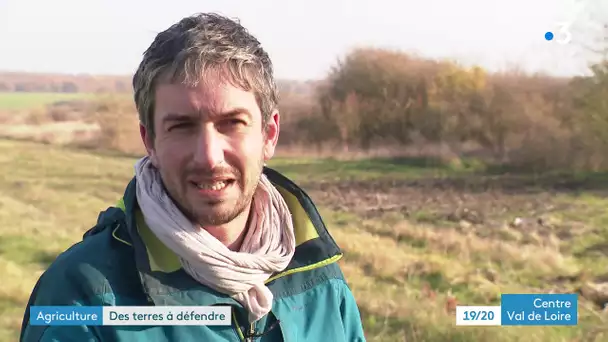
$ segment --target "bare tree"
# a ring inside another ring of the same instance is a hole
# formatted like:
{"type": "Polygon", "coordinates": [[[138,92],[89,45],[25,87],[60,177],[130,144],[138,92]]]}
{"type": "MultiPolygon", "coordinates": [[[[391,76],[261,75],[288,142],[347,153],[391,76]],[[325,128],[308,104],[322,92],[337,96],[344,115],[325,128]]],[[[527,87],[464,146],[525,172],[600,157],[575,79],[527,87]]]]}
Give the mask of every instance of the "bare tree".
{"type": "Polygon", "coordinates": [[[608,60],[608,2],[592,0],[578,0],[577,3],[580,3],[583,9],[579,14],[577,20],[581,24],[575,32],[576,36],[575,43],[582,48],[586,56],[589,56],[593,64],[608,60]]]}

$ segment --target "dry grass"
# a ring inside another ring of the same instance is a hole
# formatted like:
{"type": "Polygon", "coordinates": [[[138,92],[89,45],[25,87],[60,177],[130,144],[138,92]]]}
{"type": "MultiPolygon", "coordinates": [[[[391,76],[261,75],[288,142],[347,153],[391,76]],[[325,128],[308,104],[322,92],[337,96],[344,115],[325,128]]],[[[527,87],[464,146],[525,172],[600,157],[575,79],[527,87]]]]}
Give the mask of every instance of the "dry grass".
{"type": "MultiPolygon", "coordinates": [[[[384,192],[382,181],[391,181],[398,190],[400,181],[415,180],[419,183],[424,175],[441,174],[440,167],[431,168],[409,164],[392,165],[384,161],[343,161],[278,158],[270,164],[300,182],[317,202],[332,233],[346,254],[341,264],[360,306],[368,341],[593,341],[590,336],[607,321],[604,315],[585,301],[580,305],[580,326],[567,328],[471,327],[456,327],[450,306],[455,304],[496,305],[501,292],[573,292],[583,280],[578,274],[587,273],[589,278],[600,277],[608,266],[608,257],[582,253],[598,243],[605,243],[606,217],[601,211],[608,203],[602,196],[587,192],[583,197],[572,193],[554,194],[551,198],[537,193],[544,202],[553,201],[560,211],[554,214],[553,224],[594,227],[578,237],[551,238],[538,227],[511,227],[506,223],[497,227],[468,222],[465,217],[453,223],[427,214],[435,208],[453,205],[449,199],[453,194],[434,202],[426,200],[431,188],[418,188],[407,193],[410,204],[418,200],[425,205],[413,206],[408,216],[398,208],[368,216],[362,208],[370,206],[343,200],[343,209],[335,209],[330,205],[337,197],[323,197],[323,193],[350,181],[351,196],[375,198],[377,192],[384,192]],[[557,206],[565,200],[570,206],[557,206]],[[558,281],[569,277],[575,280],[558,281]]],[[[14,341],[19,328],[26,299],[38,275],[53,259],[55,255],[80,239],[83,232],[91,226],[99,212],[116,201],[132,174],[133,158],[113,157],[70,149],[32,143],[0,140],[0,208],[0,272],[7,276],[0,293],[0,341],[14,341]]],[[[489,221],[525,214],[535,207],[525,202],[510,215],[498,216],[487,215],[489,221]]],[[[463,193],[466,204],[474,207],[472,201],[485,202],[486,198],[463,193]]],[[[510,206],[513,201],[508,193],[494,193],[495,198],[510,206]]],[[[404,197],[385,197],[384,205],[404,203],[404,197]]],[[[515,202],[531,201],[528,197],[520,197],[515,202]]],[[[599,334],[594,341],[599,341],[607,336],[599,334]]],[[[447,194],[455,191],[439,188],[447,194]]],[[[445,168],[444,175],[454,171],[445,168]]]]}
{"type": "Polygon", "coordinates": [[[56,122],[36,124],[24,124],[16,125],[14,124],[0,125],[0,136],[8,138],[34,141],[60,145],[69,145],[81,142],[94,140],[99,133],[100,129],[97,124],[86,123],[81,121],[68,121],[66,122],[56,122]]]}
{"type": "Polygon", "coordinates": [[[577,341],[591,333],[588,326],[600,327],[606,318],[598,319],[596,311],[588,311],[581,305],[580,311],[583,328],[578,329],[542,328],[464,328],[454,326],[454,316],[445,309],[451,299],[462,305],[499,305],[500,293],[559,292],[575,292],[575,283],[560,288],[558,284],[552,284],[549,280],[562,275],[570,275],[580,271],[580,265],[570,256],[566,256],[554,249],[546,249],[535,246],[524,246],[498,240],[490,241],[478,238],[473,235],[460,233],[456,230],[446,230],[427,225],[423,226],[406,223],[391,225],[390,220],[359,221],[349,215],[332,212],[325,212],[335,238],[343,248],[346,256],[343,266],[363,312],[369,341],[487,341],[577,341]],[[390,228],[398,238],[384,234],[390,228]]]}
{"type": "Polygon", "coordinates": [[[28,140],[57,145],[66,145],[95,150],[112,150],[135,155],[140,155],[145,152],[139,133],[137,115],[132,101],[124,94],[103,94],[80,98],[73,96],[77,100],[52,102],[42,107],[33,107],[27,110],[0,113],[0,137],[22,140],[28,140]]]}

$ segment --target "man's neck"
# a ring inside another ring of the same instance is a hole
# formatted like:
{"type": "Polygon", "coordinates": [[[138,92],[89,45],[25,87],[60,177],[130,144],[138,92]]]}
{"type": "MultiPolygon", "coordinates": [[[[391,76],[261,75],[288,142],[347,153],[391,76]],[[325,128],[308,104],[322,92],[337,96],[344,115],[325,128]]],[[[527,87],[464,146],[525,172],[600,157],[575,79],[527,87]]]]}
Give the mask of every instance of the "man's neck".
{"type": "Polygon", "coordinates": [[[232,251],[239,251],[248,230],[251,208],[247,207],[248,208],[244,211],[232,221],[224,225],[218,226],[204,227],[208,232],[226,246],[232,251]]]}

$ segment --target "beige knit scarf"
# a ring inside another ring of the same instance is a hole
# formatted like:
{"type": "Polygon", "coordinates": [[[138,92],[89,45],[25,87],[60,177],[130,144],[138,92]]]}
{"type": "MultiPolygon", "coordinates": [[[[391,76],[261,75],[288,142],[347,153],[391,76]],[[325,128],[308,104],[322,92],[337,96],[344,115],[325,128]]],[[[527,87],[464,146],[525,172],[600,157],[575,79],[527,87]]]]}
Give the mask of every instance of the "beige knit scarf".
{"type": "Polygon", "coordinates": [[[160,174],[152,164],[148,157],[144,157],[135,164],[137,200],[147,224],[153,233],[169,248],[178,255],[185,271],[197,281],[219,292],[230,295],[248,310],[250,322],[255,322],[269,312],[272,307],[273,295],[264,283],[274,272],[280,272],[286,268],[295,251],[295,239],[292,218],[286,203],[278,191],[263,173],[253,197],[250,223],[240,251],[232,251],[199,225],[187,219],[175,205],[166,192],[162,184],[160,174]]]}

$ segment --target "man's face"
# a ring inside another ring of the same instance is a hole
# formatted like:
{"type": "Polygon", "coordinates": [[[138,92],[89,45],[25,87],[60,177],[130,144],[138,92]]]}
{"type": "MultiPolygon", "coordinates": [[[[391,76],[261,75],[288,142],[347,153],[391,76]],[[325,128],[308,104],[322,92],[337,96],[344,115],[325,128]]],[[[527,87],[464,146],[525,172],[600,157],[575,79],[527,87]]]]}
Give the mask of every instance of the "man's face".
{"type": "Polygon", "coordinates": [[[262,115],[253,93],[244,91],[214,77],[207,77],[196,87],[189,87],[179,84],[159,84],[156,89],[154,121],[155,136],[153,141],[142,125],[141,132],[153,164],[159,169],[165,187],[171,197],[186,216],[202,226],[216,226],[228,223],[241,214],[250,204],[261,174],[264,162],[273,156],[279,132],[279,113],[273,113],[269,120],[267,129],[262,129],[262,115]]]}

